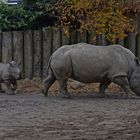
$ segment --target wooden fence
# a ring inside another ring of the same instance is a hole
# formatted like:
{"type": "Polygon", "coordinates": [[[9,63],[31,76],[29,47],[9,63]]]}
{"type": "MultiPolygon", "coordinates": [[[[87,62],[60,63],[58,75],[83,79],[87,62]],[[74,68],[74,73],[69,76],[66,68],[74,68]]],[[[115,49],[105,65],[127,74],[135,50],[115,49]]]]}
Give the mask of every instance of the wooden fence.
{"type": "MultiPolygon", "coordinates": [[[[65,36],[64,33],[64,29],[60,28],[44,28],[40,30],[31,31],[33,30],[20,31],[4,32],[0,32],[0,61],[4,63],[7,63],[11,61],[11,60],[15,60],[18,64],[22,72],[23,77],[31,78],[36,77],[44,77],[46,74],[46,70],[49,59],[52,53],[61,46],[65,44],[73,44],[79,42],[86,42],[92,44],[103,45],[107,45],[108,43],[105,39],[104,35],[99,36],[96,40],[93,40],[93,37],[94,33],[90,34],[86,33],[88,32],[80,33],[75,31],[70,37],[65,36]]],[[[128,36],[122,40],[117,40],[116,43],[120,44],[131,50],[136,56],[140,57],[140,34],[135,35],[134,33],[128,33],[128,36]]]]}

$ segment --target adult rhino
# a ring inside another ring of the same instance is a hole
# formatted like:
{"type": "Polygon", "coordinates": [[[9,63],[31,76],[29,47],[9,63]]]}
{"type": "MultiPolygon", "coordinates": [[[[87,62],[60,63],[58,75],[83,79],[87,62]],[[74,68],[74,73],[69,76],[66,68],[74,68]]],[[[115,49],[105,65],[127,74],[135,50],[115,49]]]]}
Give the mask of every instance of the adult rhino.
{"type": "Polygon", "coordinates": [[[65,98],[66,97],[70,97],[70,95],[67,90],[67,82],[68,78],[71,78],[78,81],[85,83],[89,83],[100,82],[99,90],[100,90],[101,95],[104,95],[104,92],[107,88],[111,82],[113,82],[117,84],[121,87],[122,87],[126,94],[126,97],[130,97],[136,93],[139,97],[140,95],[140,70],[139,61],[131,51],[125,48],[120,45],[98,46],[88,44],[84,43],[78,43],[80,44],[69,45],[65,45],[60,48],[54,52],[50,58],[47,71],[48,75],[46,79],[44,81],[44,93],[47,97],[48,90],[53,83],[57,80],[58,80],[59,84],[59,92],[63,94],[65,98]]]}

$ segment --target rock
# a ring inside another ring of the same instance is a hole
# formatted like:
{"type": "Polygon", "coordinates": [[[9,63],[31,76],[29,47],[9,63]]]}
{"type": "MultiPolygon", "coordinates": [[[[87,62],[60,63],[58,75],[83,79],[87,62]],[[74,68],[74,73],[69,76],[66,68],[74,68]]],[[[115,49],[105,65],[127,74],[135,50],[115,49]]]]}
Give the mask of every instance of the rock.
{"type": "Polygon", "coordinates": [[[73,80],[71,80],[69,84],[69,87],[73,89],[79,89],[84,87],[85,85],[86,84],[73,80]]]}

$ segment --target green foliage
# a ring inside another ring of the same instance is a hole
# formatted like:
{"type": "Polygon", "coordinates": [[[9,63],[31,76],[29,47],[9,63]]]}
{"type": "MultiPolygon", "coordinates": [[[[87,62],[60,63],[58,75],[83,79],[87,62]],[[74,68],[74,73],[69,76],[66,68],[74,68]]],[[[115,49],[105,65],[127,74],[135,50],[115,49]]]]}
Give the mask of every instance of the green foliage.
{"type": "Polygon", "coordinates": [[[25,9],[28,9],[38,11],[45,13],[46,11],[51,10],[49,9],[53,7],[51,6],[54,6],[57,2],[57,0],[29,0],[31,1],[27,0],[24,0],[22,4],[25,9]]]}
{"type": "Polygon", "coordinates": [[[0,29],[1,31],[12,30],[18,30],[26,28],[31,28],[32,25],[31,24],[33,20],[39,16],[40,16],[40,13],[38,12],[34,12],[34,13],[28,10],[26,10],[21,6],[8,6],[8,5],[1,2],[0,3],[0,29]]]}
{"type": "Polygon", "coordinates": [[[51,16],[51,12],[54,5],[57,1],[58,0],[24,0],[22,4],[14,6],[10,6],[5,3],[2,2],[2,0],[0,0],[0,31],[16,30],[31,29],[37,29],[44,26],[49,26],[54,25],[57,19],[58,18],[52,17],[51,16]]]}

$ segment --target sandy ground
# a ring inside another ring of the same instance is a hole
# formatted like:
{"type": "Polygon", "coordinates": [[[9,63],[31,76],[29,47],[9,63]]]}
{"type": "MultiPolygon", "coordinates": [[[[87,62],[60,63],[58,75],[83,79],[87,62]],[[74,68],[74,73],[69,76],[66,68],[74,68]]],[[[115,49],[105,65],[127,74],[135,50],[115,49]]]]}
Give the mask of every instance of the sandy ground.
{"type": "Polygon", "coordinates": [[[15,95],[8,95],[5,93],[0,93],[0,140],[113,140],[140,140],[140,98],[132,99],[125,99],[123,96],[123,92],[120,88],[113,84],[112,84],[107,92],[108,98],[101,98],[98,92],[98,84],[81,85],[73,86],[70,81],[69,86],[69,90],[72,95],[72,99],[63,99],[61,95],[57,94],[57,82],[51,88],[48,97],[44,97],[41,93],[42,83],[41,81],[35,81],[25,80],[19,82],[19,92],[15,95]]]}

